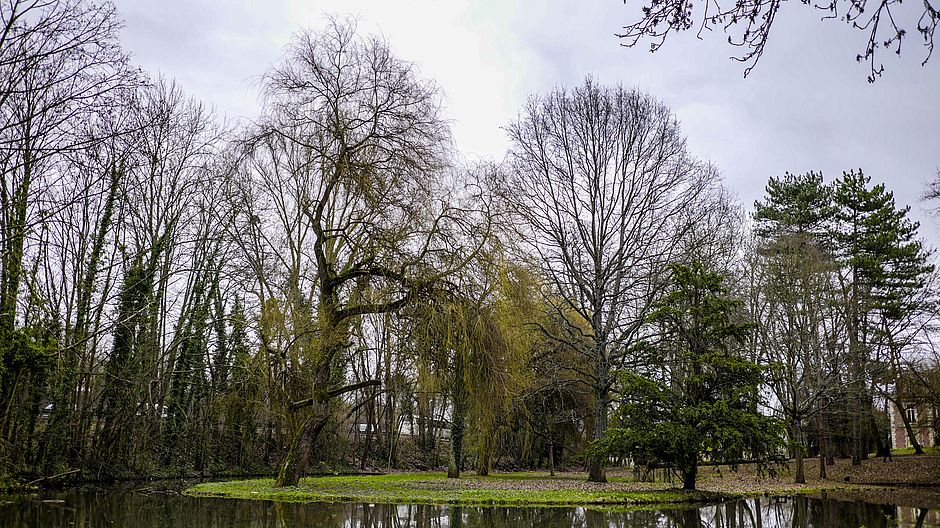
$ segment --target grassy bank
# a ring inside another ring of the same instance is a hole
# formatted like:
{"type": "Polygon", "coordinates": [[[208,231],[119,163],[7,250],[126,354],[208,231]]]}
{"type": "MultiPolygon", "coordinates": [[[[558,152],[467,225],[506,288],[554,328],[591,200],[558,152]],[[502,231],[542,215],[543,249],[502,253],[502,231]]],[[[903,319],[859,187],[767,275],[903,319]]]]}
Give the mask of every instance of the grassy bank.
{"type": "Polygon", "coordinates": [[[674,504],[759,495],[815,494],[825,492],[873,493],[883,494],[899,488],[916,503],[940,506],[940,494],[931,490],[940,488],[940,456],[901,456],[889,462],[870,460],[859,466],[852,466],[848,460],[841,460],[829,468],[829,479],[819,479],[817,461],[808,459],[806,466],[807,483],[794,485],[792,468],[782,467],[775,477],[759,474],[753,466],[743,466],[736,472],[727,468],[703,467],[697,492],[683,491],[677,478],[667,482],[634,482],[629,471],[609,471],[610,482],[604,484],[588,483],[583,473],[563,473],[553,476],[536,472],[495,474],[484,478],[468,474],[458,480],[449,479],[442,473],[400,473],[372,476],[334,476],[305,478],[297,487],[273,488],[273,479],[259,479],[199,484],[185,491],[187,495],[299,502],[350,502],[526,506],[615,505],[625,506],[674,504]]]}
{"type": "Polygon", "coordinates": [[[261,479],[199,484],[185,491],[187,495],[300,502],[348,502],[527,506],[666,504],[703,501],[716,498],[714,494],[706,492],[688,492],[663,484],[633,483],[617,479],[607,484],[592,484],[585,482],[582,474],[570,474],[554,477],[536,473],[522,473],[500,474],[487,477],[468,475],[458,480],[448,479],[444,473],[401,473],[375,476],[316,477],[303,479],[298,487],[273,488],[273,479],[261,479]]]}

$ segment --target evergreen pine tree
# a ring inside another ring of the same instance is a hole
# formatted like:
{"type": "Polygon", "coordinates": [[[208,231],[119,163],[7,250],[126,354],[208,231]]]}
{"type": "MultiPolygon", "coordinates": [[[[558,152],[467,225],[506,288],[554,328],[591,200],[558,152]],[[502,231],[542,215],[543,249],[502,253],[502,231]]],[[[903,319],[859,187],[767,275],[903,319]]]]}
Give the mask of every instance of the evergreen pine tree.
{"type": "MultiPolygon", "coordinates": [[[[833,235],[843,270],[843,284],[850,364],[853,464],[859,464],[869,451],[872,398],[869,383],[873,347],[882,339],[879,322],[882,318],[898,319],[914,307],[912,302],[934,268],[928,261],[930,254],[916,237],[919,225],[908,218],[909,207],[898,208],[895,204],[893,193],[886,190],[884,184],[870,185],[870,178],[859,171],[846,172],[834,185],[834,201],[837,207],[833,235]]],[[[883,452],[889,447],[879,444],[879,451],[883,452]]],[[[880,442],[880,435],[874,438],[880,442]]]]}

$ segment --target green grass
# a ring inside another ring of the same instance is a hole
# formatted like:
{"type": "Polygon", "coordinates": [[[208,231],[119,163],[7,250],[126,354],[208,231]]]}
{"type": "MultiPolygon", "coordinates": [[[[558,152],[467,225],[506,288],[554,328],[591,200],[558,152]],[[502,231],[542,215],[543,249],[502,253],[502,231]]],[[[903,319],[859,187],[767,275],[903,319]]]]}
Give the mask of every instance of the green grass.
{"type": "MultiPolygon", "coordinates": [[[[613,505],[655,505],[702,501],[716,498],[713,494],[670,489],[647,491],[614,491],[594,489],[589,485],[576,489],[500,489],[497,481],[516,480],[553,479],[542,474],[499,474],[487,477],[466,476],[456,483],[441,473],[404,473],[375,476],[342,476],[306,478],[296,487],[273,488],[273,479],[260,479],[199,484],[184,491],[186,495],[295,502],[346,502],[483,505],[522,506],[613,505]],[[488,487],[478,481],[494,481],[494,487],[488,487]],[[471,481],[476,485],[466,485],[471,481]]],[[[572,480],[560,476],[558,480],[572,480]]]]}
{"type": "MultiPolygon", "coordinates": [[[[906,448],[901,448],[891,449],[892,455],[914,455],[914,447],[908,447],[906,448]]],[[[940,447],[927,446],[923,446],[924,453],[928,455],[940,455],[940,447]]]]}

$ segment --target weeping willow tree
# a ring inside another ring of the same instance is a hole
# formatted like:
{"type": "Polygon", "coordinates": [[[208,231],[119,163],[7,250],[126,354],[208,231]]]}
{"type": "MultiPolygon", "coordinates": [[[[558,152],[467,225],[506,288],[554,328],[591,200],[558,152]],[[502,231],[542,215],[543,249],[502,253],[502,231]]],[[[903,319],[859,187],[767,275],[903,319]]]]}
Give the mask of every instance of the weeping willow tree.
{"type": "Polygon", "coordinates": [[[470,386],[477,391],[471,399],[470,413],[475,426],[478,455],[478,473],[483,476],[489,474],[500,430],[506,430],[511,420],[514,408],[524,393],[536,382],[531,367],[531,358],[544,343],[544,336],[535,331],[545,311],[537,296],[537,282],[532,271],[524,266],[501,259],[488,263],[492,281],[491,299],[487,306],[485,325],[482,330],[489,333],[485,338],[491,339],[494,349],[473,365],[472,380],[477,381],[470,386]]]}
{"type": "Polygon", "coordinates": [[[291,357],[287,376],[294,380],[284,393],[282,410],[289,438],[276,485],[295,485],[300,479],[309,449],[335,414],[341,395],[380,384],[380,379],[347,384],[344,376],[351,354],[356,353],[353,328],[362,316],[393,313],[409,305],[462,266],[487,233],[476,203],[454,205],[443,177],[450,168],[450,130],[441,115],[439,90],[432,82],[419,78],[413,65],[394,56],[382,40],[358,35],[354,20],[330,20],[324,32],[302,31],[293,37],[285,57],[264,76],[265,110],[260,126],[246,135],[230,178],[229,195],[238,214],[230,229],[250,266],[260,306],[279,306],[286,323],[273,334],[260,333],[262,345],[272,357],[291,357]]]}
{"type": "Polygon", "coordinates": [[[481,341],[480,324],[481,320],[479,307],[468,299],[453,293],[441,293],[430,298],[426,302],[415,306],[411,315],[415,322],[414,338],[417,353],[422,362],[429,365],[441,383],[450,400],[451,405],[448,477],[457,479],[462,468],[464,432],[471,384],[469,364],[476,345],[481,341]]]}
{"type": "Polygon", "coordinates": [[[479,273],[473,278],[474,284],[445,292],[440,291],[415,306],[411,313],[415,326],[413,336],[419,358],[434,371],[450,401],[450,440],[448,478],[459,478],[468,440],[475,440],[478,474],[487,475],[491,467],[496,431],[501,421],[510,414],[512,403],[528,383],[526,365],[531,346],[529,333],[520,314],[526,299],[519,295],[519,278],[510,268],[484,257],[477,261],[479,273]]]}

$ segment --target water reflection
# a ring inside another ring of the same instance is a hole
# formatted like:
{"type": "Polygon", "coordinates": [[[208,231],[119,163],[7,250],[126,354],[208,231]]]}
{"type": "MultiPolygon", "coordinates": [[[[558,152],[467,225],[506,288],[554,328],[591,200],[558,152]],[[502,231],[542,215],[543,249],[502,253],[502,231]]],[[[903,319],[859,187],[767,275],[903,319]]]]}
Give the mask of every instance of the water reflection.
{"type": "Polygon", "coordinates": [[[617,512],[583,508],[489,508],[412,505],[330,504],[295,504],[215,499],[197,499],[171,494],[141,494],[130,491],[100,490],[74,490],[30,496],[0,496],[0,526],[7,528],[72,527],[101,527],[262,528],[295,528],[308,527],[347,528],[477,528],[487,527],[606,528],[727,528],[882,527],[940,527],[940,511],[872,504],[864,502],[805,497],[748,499],[690,508],[617,512]]]}

